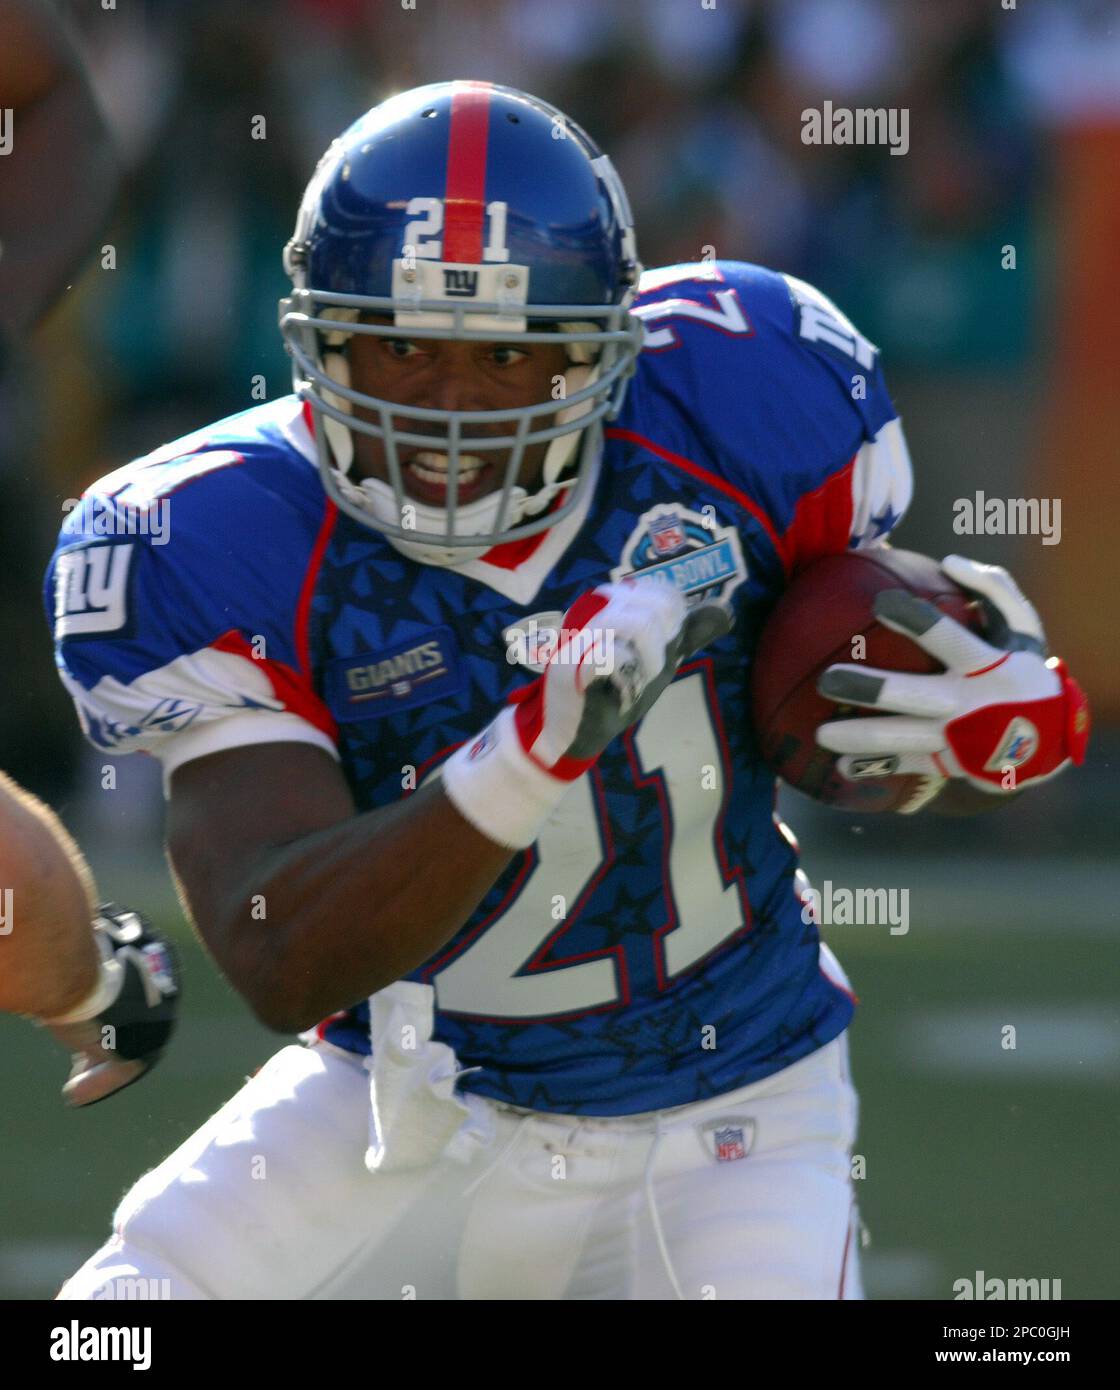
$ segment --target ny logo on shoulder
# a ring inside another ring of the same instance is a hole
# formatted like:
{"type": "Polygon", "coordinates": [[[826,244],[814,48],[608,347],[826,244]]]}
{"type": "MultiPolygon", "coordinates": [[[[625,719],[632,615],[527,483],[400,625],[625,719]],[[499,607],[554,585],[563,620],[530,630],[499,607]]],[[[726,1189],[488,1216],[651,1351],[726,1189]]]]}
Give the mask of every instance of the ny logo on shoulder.
{"type": "Polygon", "coordinates": [[[135,544],[110,544],[77,547],[58,556],[55,574],[55,639],[119,631],[127,622],[127,587],[135,544]]]}
{"type": "Polygon", "coordinates": [[[838,353],[855,360],[859,366],[869,370],[874,367],[878,348],[859,332],[852,323],[833,302],[814,287],[793,276],[787,274],[782,277],[786,283],[795,306],[799,336],[814,346],[834,355],[838,353]]]}

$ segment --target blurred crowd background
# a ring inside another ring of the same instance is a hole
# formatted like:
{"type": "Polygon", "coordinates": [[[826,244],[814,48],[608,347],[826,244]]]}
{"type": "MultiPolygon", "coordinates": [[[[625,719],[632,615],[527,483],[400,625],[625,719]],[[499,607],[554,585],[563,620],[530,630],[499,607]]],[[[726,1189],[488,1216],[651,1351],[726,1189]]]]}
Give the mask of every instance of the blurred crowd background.
{"type": "Polygon", "coordinates": [[[32,599],[65,502],[102,473],[189,429],[250,405],[253,378],[264,376],[270,396],[287,392],[291,379],[275,325],[275,301],[285,287],[279,260],[300,194],[322,149],[361,112],[393,92],[424,82],[469,75],[523,86],[571,113],[611,154],[630,192],[646,266],[716,254],[788,270],[822,287],[880,347],[917,464],[917,500],[900,542],[941,555],[956,546],[1017,567],[1093,695],[1098,720],[1120,716],[1120,675],[1098,627],[1099,600],[1120,578],[1108,534],[1117,509],[1118,361],[1110,304],[1117,304],[1120,209],[1120,28],[1116,0],[1040,0],[1008,10],[997,0],[720,0],[708,9],[704,0],[417,0],[413,9],[391,0],[133,0],[115,6],[61,4],[73,20],[126,172],[116,214],[97,242],[114,247],[111,269],[96,256],[30,344],[4,388],[0,418],[0,614],[20,645],[19,677],[0,692],[0,766],[55,796],[71,781],[78,756],[74,721],[55,684],[45,632],[32,599]],[[1043,548],[1038,537],[959,539],[951,531],[953,499],[981,488],[990,496],[1062,496],[1063,544],[1043,548]],[[908,108],[910,153],[900,158],[883,147],[802,144],[802,111],[829,99],[836,105],[908,108]]]}
{"type": "MultiPolygon", "coordinates": [[[[908,866],[900,882],[923,882],[926,918],[950,932],[1028,930],[1036,973],[1006,997],[1043,1003],[1062,970],[1054,929],[1075,939],[1083,981],[1066,980],[1083,1080],[1119,1060],[1115,990],[1089,1020],[1083,997],[1101,973],[1102,928],[1114,923],[1120,663],[1115,659],[1116,529],[1120,508],[1120,4],[1112,0],[622,0],[202,0],[61,4],[72,18],[125,169],[117,210],[97,242],[115,248],[111,269],[97,255],[12,363],[0,394],[0,617],[7,656],[0,688],[0,765],[61,809],[123,899],[144,867],[161,876],[158,770],[141,758],[119,759],[117,795],[100,792],[104,758],[85,749],[54,671],[38,591],[66,501],[101,474],[183,432],[251,405],[253,378],[264,376],[270,398],[291,389],[276,325],[276,300],[287,288],[279,260],[303,188],[327,143],[368,107],[410,85],[464,76],[527,88],[568,112],[610,153],[629,191],[647,267],[711,255],[759,262],[804,277],[832,296],[880,348],[916,465],[917,499],[896,543],[940,556],[953,550],[1009,565],[1041,609],[1053,642],[1089,690],[1096,720],[1089,765],[973,829],[927,817],[860,825],[802,802],[788,806],[816,877],[866,851],[908,866]],[[953,499],[986,496],[1061,498],[1062,540],[953,534],[953,499]],[[802,143],[802,112],[823,104],[907,108],[910,150],[802,143]]],[[[942,1216],[914,1211],[904,1144],[883,1211],[905,1212],[918,1265],[880,1266],[880,1291],[931,1291],[928,1248],[949,1242],[942,1216]]],[[[920,945],[921,973],[956,998],[970,969],[993,986],[1025,948],[1015,942],[972,958],[963,934],[940,963],[920,945]]],[[[229,1063],[255,1027],[226,991],[198,1055],[211,1057],[213,1096],[230,1093],[229,1063]]],[[[1071,1230],[1069,1204],[1094,1188],[1070,1151],[1046,1161],[1049,1230],[1071,1230]]],[[[997,1176],[1007,1152],[992,1139],[994,1168],[965,1204],[1038,1191],[1034,1175],[997,1176]]],[[[883,1107],[894,1094],[914,1127],[929,1110],[891,1071],[878,1079],[865,1041],[864,1074],[883,1107]]],[[[1083,1109],[1062,1120],[1051,1091],[1031,1091],[1030,1125],[1085,1135],[1083,1109]]],[[[966,1127],[979,1133],[1007,1098],[981,1071],[966,1127]]],[[[1012,1205],[985,1249],[1028,1229],[1012,1205]]],[[[1,1287],[36,1288],[29,1253],[1,1287]]],[[[884,968],[873,944],[863,955],[864,982],[884,968]]],[[[951,1091],[932,1089],[952,1135],[951,1091]]],[[[890,1050],[872,1014],[865,1037],[890,1050]]],[[[1098,1293],[1105,1264],[1085,1255],[1098,1293]]],[[[129,1094],[155,1105],[158,1082],[129,1094]]]]}

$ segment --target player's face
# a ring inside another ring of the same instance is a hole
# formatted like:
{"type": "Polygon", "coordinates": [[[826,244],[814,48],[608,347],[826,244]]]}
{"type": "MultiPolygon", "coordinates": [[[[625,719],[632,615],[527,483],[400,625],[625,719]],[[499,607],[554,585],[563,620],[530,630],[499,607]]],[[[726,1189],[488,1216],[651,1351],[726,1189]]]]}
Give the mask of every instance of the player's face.
{"type": "MultiPolygon", "coordinates": [[[[490,341],[470,342],[436,339],[409,339],[403,329],[400,337],[386,338],[361,333],[351,336],[349,351],[351,385],[356,391],[406,405],[449,410],[499,410],[537,404],[552,397],[554,378],[565,373],[568,358],[562,345],[490,341]]],[[[464,506],[500,488],[512,450],[491,451],[472,456],[465,442],[471,438],[496,437],[515,433],[516,420],[463,428],[457,503],[464,506]]],[[[447,506],[447,455],[435,442],[430,452],[415,445],[401,445],[398,451],[404,489],[413,500],[434,506],[447,506]]],[[[362,476],[390,481],[383,442],[355,431],[355,470],[362,476]]],[[[539,485],[548,440],[526,448],[516,481],[531,492],[539,485]]],[[[393,415],[394,430],[446,438],[438,423],[393,415]]],[[[356,417],[378,424],[377,414],[355,405],[356,417]]],[[[540,417],[533,427],[542,429],[555,423],[554,417],[540,417]]],[[[390,323],[388,317],[370,316],[369,323],[390,323]]]]}

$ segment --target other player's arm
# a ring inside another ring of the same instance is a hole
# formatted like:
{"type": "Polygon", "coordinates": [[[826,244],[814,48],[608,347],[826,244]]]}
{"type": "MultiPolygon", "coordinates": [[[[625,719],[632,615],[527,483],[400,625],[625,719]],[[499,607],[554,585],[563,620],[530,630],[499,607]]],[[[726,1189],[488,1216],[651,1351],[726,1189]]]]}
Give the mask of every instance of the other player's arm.
{"type": "Polygon", "coordinates": [[[78,847],[52,811],[0,771],[0,1010],[46,1018],[66,1013],[94,990],[101,960],[90,927],[95,912],[96,896],[92,875],[78,847]]]}
{"type": "Polygon", "coordinates": [[[57,1041],[71,1053],[72,1067],[61,1094],[71,1106],[88,1106],[134,1082],[156,1062],[172,1030],[178,992],[177,972],[169,948],[137,914],[107,906],[97,907],[93,877],[79,849],[52,811],[0,772],[0,1009],[29,1016],[46,1024],[57,1041]]]}

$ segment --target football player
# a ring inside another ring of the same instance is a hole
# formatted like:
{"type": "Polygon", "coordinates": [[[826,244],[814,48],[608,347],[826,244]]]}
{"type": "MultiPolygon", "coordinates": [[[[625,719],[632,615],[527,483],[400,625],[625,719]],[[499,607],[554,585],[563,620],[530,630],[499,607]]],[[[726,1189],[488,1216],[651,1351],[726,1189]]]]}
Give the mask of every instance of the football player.
{"type": "MultiPolygon", "coordinates": [[[[118,1278],[166,1278],[175,1298],[855,1298],[861,1295],[850,1159],[858,1109],[846,1058],[853,999],[840,965],[801,918],[805,881],[747,717],[752,648],[766,612],[800,565],[852,546],[881,544],[910,502],[911,466],[875,349],[825,297],[795,278],[730,260],[641,271],[626,196],[610,160],[576,124],[542,100],[504,86],[457,80],[398,94],[363,116],[328,149],[309,184],[284,261],[292,283],[279,323],[293,361],[294,393],[180,439],[102,479],[67,520],[47,581],[62,675],[99,750],[151,752],[166,774],[169,850],[189,914],[219,965],[266,1025],[301,1035],[121,1201],[111,1240],[66,1283],[61,1298],[96,1299],[118,1278]],[[167,544],[153,544],[142,520],[166,504],[167,544]]],[[[1006,649],[972,680],[931,676],[919,711],[880,718],[938,791],[959,782],[996,805],[983,729],[1020,712],[1041,734],[1018,773],[1020,789],[1081,755],[1067,724],[1074,690],[1030,642],[1032,620],[1007,577],[964,561],[953,572],[1007,612],[1006,649]],[[961,718],[975,731],[967,754],[950,726],[961,718]]],[[[928,613],[895,616],[927,643],[928,613]]]]}
{"type": "Polygon", "coordinates": [[[179,993],[176,965],[170,948],[138,914],[108,903],[98,907],[92,875],[83,854],[51,810],[0,771],[0,1010],[26,1015],[45,1025],[72,1056],[71,1073],[61,1092],[70,1106],[91,1105],[135,1082],[158,1060],[172,1032],[179,993]]]}

